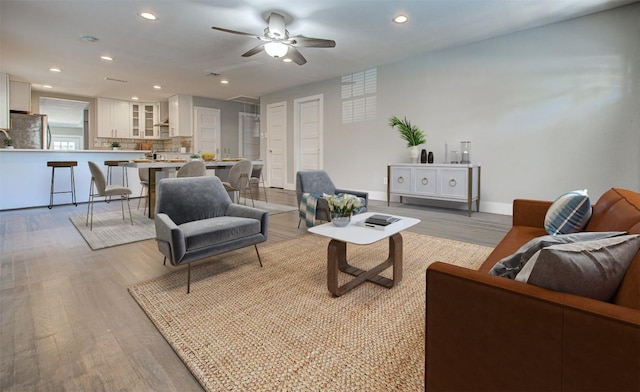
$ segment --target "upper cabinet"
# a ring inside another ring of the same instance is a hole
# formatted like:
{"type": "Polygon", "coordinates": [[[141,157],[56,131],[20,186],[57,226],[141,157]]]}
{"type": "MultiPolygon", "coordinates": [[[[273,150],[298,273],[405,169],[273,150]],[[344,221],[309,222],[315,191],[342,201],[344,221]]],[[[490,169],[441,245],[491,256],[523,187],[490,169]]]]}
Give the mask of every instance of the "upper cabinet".
{"type": "Polygon", "coordinates": [[[31,112],[31,84],[29,83],[13,81],[10,81],[9,93],[9,98],[10,110],[24,112],[31,112]]]}
{"type": "Polygon", "coordinates": [[[105,98],[97,98],[97,123],[98,127],[97,132],[97,137],[116,138],[131,138],[131,110],[129,101],[105,98]]]}
{"type": "Polygon", "coordinates": [[[0,129],[9,129],[9,75],[5,73],[0,73],[0,129]]]}
{"type": "Polygon", "coordinates": [[[193,105],[192,96],[182,95],[175,95],[169,98],[169,137],[175,137],[179,136],[186,137],[191,137],[193,134],[193,105]]]}
{"type": "Polygon", "coordinates": [[[143,103],[131,102],[131,138],[135,138],[156,139],[160,137],[160,132],[159,127],[153,126],[158,122],[159,105],[156,103],[143,103]]]}

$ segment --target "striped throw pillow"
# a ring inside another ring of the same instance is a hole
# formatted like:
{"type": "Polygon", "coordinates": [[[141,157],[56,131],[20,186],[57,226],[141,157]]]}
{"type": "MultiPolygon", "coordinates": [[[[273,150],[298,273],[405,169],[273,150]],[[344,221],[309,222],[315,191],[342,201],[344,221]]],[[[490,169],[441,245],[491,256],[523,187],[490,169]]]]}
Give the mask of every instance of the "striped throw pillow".
{"type": "Polygon", "coordinates": [[[591,216],[592,211],[590,201],[586,189],[569,192],[562,195],[552,203],[547,212],[545,217],[544,226],[545,230],[551,235],[576,233],[581,231],[587,224],[591,216]]]}

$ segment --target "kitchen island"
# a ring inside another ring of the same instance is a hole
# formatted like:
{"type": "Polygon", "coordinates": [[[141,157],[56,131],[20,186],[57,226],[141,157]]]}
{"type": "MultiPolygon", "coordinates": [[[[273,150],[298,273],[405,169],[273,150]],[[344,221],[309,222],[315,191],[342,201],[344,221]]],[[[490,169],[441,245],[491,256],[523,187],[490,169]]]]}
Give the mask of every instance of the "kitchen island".
{"type": "MultiPolygon", "coordinates": [[[[74,170],[76,198],[78,203],[87,202],[88,200],[91,177],[87,161],[93,161],[99,164],[106,176],[107,169],[103,161],[112,160],[131,160],[143,157],[146,151],[134,150],[91,150],[63,151],[28,149],[0,149],[0,210],[48,206],[51,186],[51,168],[47,166],[47,161],[77,161],[78,165],[74,170]]],[[[55,186],[55,191],[65,191],[70,189],[70,178],[69,169],[56,169],[55,186]]],[[[127,168],[128,182],[133,197],[140,195],[141,187],[139,181],[137,168],[127,168]]],[[[54,209],[56,204],[71,204],[71,193],[54,195],[54,209]]],[[[116,167],[112,175],[113,184],[122,184],[122,169],[116,167]]]]}

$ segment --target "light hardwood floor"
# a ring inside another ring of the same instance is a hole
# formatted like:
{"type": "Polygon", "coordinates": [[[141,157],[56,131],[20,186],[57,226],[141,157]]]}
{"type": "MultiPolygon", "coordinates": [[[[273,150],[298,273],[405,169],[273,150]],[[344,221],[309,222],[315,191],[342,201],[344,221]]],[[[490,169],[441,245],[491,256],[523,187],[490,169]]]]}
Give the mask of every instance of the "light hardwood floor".
{"type": "MultiPolygon", "coordinates": [[[[0,212],[0,391],[202,391],[201,387],[129,294],[126,287],[175,271],[177,267],[165,266],[153,240],[146,241],[95,251],[90,249],[68,219],[71,215],[86,215],[86,203],[76,207],[71,205],[7,211],[0,212]]],[[[410,231],[495,247],[511,225],[511,217],[484,213],[474,213],[470,219],[464,211],[413,206],[405,204],[371,201],[369,210],[419,218],[423,221],[410,231]]],[[[267,244],[304,235],[306,230],[298,227],[297,211],[270,216],[269,239],[267,244]]],[[[295,192],[268,188],[269,202],[295,206],[295,192]]],[[[96,213],[120,208],[118,202],[96,204],[96,213]]],[[[134,209],[138,202],[131,200],[134,209]]]]}

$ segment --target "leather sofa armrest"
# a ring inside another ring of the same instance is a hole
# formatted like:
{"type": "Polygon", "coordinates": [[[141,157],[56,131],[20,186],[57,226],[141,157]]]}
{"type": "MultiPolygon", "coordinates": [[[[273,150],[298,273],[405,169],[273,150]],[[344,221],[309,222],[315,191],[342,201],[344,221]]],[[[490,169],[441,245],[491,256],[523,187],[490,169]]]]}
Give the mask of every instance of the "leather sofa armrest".
{"type": "Polygon", "coordinates": [[[544,227],[544,221],[546,213],[552,202],[550,201],[533,200],[523,199],[515,199],[513,203],[513,226],[528,226],[542,228],[544,227]]]}
{"type": "Polygon", "coordinates": [[[453,390],[522,390],[524,385],[529,390],[640,390],[640,311],[569,294],[562,293],[464,268],[437,262],[430,265],[426,273],[426,361],[425,386],[428,391],[453,390]]]}

